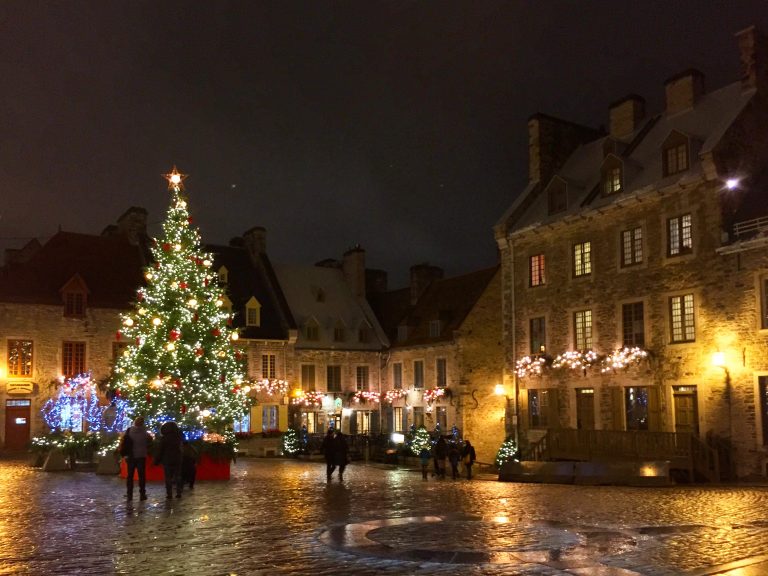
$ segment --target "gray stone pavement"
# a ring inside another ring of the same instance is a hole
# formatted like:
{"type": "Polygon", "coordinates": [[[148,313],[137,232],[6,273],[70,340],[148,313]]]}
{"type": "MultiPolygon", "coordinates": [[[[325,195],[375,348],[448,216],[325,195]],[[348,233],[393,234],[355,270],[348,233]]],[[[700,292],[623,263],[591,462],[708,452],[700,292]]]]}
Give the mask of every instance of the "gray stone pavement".
{"type": "Polygon", "coordinates": [[[700,487],[645,488],[573,486],[499,483],[486,476],[470,481],[422,480],[419,472],[358,463],[350,464],[343,481],[326,482],[324,463],[277,459],[241,459],[233,467],[233,478],[226,482],[202,482],[180,499],[166,501],[162,485],[150,484],[148,501],[125,502],[123,479],[86,472],[48,472],[28,467],[24,461],[0,460],[0,574],[41,575],[181,574],[188,575],[370,575],[374,574],[584,576],[749,576],[768,575],[768,487],[700,487]]]}

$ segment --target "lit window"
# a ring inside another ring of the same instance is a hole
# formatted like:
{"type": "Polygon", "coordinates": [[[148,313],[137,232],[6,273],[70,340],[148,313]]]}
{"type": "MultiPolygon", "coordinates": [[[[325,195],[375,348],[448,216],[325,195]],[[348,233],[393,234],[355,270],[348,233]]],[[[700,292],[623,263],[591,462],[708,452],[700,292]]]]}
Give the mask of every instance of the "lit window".
{"type": "Polygon", "coordinates": [[[679,296],[670,297],[671,342],[675,343],[688,342],[695,341],[694,297],[692,293],[679,296]]]}
{"type": "Polygon", "coordinates": [[[9,377],[20,378],[31,376],[32,372],[33,350],[33,342],[30,340],[8,340],[7,368],[9,377]]]}
{"type": "Polygon", "coordinates": [[[218,275],[219,281],[223,284],[227,284],[228,282],[228,270],[225,266],[221,266],[218,271],[218,275]]]}
{"type": "Polygon", "coordinates": [[[361,391],[369,391],[369,366],[356,366],[356,390],[361,391]]]}
{"type": "Polygon", "coordinates": [[[538,254],[530,257],[529,266],[529,284],[531,287],[540,286],[545,284],[545,258],[544,254],[538,254]]]}
{"type": "Polygon", "coordinates": [[[643,262],[643,248],[642,227],[637,227],[632,229],[623,231],[621,235],[621,266],[624,267],[635,265],[643,262]]]}
{"type": "Polygon", "coordinates": [[[574,276],[578,277],[591,274],[592,269],[591,262],[591,242],[582,242],[574,245],[573,249],[574,267],[574,276]]]}
{"type": "Polygon", "coordinates": [[[621,166],[617,166],[613,165],[604,169],[603,176],[603,190],[604,194],[609,195],[620,191],[622,187],[622,171],[621,166]]]}
{"type": "Polygon", "coordinates": [[[262,354],[262,378],[267,379],[276,379],[276,355],[272,354],[262,354]]]}
{"type": "Polygon", "coordinates": [[[66,377],[71,377],[85,373],[85,342],[64,342],[62,350],[62,374],[66,377]]]}
{"type": "Polygon", "coordinates": [[[667,252],[668,256],[675,256],[692,253],[692,218],[691,214],[686,214],[681,216],[668,219],[668,248],[667,252]]]}
{"type": "Polygon", "coordinates": [[[591,350],[592,348],[592,317],[591,310],[582,310],[574,313],[574,345],[576,350],[582,351],[591,350]]]}
{"type": "Polygon", "coordinates": [[[261,323],[261,305],[255,297],[251,297],[246,304],[246,326],[250,326],[259,327],[261,323]]]}

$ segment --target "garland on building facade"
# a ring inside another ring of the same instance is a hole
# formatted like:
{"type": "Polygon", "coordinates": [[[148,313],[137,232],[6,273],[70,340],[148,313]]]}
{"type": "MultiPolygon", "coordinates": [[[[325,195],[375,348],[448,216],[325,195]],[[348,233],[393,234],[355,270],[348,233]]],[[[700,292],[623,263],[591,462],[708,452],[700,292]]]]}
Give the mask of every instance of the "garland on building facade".
{"type": "Polygon", "coordinates": [[[517,361],[515,372],[519,378],[523,378],[543,375],[546,370],[567,370],[580,371],[584,374],[593,367],[599,368],[601,373],[605,373],[625,369],[637,364],[649,358],[649,352],[638,347],[624,347],[606,355],[599,355],[592,350],[584,351],[569,351],[559,354],[553,358],[549,356],[525,356],[517,361]]]}

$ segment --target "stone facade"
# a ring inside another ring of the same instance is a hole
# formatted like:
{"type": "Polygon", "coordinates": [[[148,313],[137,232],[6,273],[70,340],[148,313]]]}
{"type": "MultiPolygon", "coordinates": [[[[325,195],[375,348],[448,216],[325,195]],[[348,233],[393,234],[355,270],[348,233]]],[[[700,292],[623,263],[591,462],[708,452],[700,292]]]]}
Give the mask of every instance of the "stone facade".
{"type": "MultiPolygon", "coordinates": [[[[766,476],[768,459],[768,383],[764,382],[768,369],[765,274],[768,263],[768,245],[761,238],[768,224],[764,195],[768,135],[766,87],[744,81],[705,95],[703,75],[691,70],[667,82],[667,110],[655,117],[641,120],[633,113],[636,130],[617,138],[623,129],[580,146],[557,168],[558,183],[567,189],[567,206],[554,211],[546,198],[549,182],[533,171],[528,189],[495,228],[501,253],[504,312],[505,384],[515,389],[513,410],[519,420],[516,430],[524,450],[533,447],[552,428],[691,433],[720,455],[723,478],[766,476]],[[636,345],[649,356],[627,366],[603,370],[597,365],[554,370],[558,354],[592,351],[599,360],[636,345]],[[540,375],[522,372],[520,362],[541,360],[545,367],[540,375]],[[605,183],[613,166],[620,169],[614,182],[605,183]],[[751,222],[747,232],[737,232],[746,220],[751,222]],[[736,176],[743,178],[738,185],[727,181],[736,176]],[[725,363],[714,367],[715,353],[725,363]]],[[[754,45],[762,46],[765,40],[753,29],[754,45]]]]}

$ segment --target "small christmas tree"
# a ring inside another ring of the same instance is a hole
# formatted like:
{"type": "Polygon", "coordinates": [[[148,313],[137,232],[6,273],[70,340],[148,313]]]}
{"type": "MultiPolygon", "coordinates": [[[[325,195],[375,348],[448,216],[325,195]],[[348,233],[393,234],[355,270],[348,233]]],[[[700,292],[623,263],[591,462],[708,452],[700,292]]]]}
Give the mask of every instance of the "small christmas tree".
{"type": "Polygon", "coordinates": [[[410,444],[410,450],[414,455],[418,456],[424,448],[430,451],[432,443],[429,433],[425,427],[421,425],[415,432],[410,444]]]}
{"type": "Polygon", "coordinates": [[[301,450],[301,443],[297,431],[291,428],[290,428],[283,434],[282,441],[282,450],[285,455],[294,456],[299,454],[301,450]]]}
{"type": "Polygon", "coordinates": [[[497,467],[501,467],[506,462],[516,460],[518,451],[516,443],[513,438],[509,438],[503,442],[496,456],[495,463],[497,467]]]}
{"type": "Polygon", "coordinates": [[[138,290],[134,310],[122,316],[122,326],[116,337],[128,344],[114,366],[110,386],[115,396],[126,399],[131,406],[133,415],[144,415],[151,428],[166,420],[175,419],[190,438],[201,436],[204,430],[223,432],[244,416],[249,405],[248,389],[243,386],[242,353],[233,346],[238,334],[231,327],[231,315],[224,305],[224,292],[211,268],[213,256],[202,251],[199,233],[191,223],[183,190],[183,177],[175,168],[167,177],[172,198],[163,229],[163,235],[152,247],[153,263],[145,269],[146,285],[138,290]]]}

